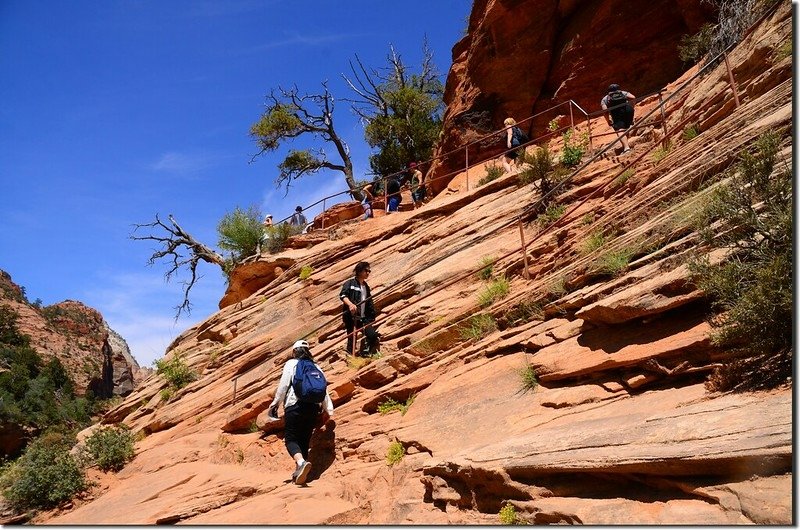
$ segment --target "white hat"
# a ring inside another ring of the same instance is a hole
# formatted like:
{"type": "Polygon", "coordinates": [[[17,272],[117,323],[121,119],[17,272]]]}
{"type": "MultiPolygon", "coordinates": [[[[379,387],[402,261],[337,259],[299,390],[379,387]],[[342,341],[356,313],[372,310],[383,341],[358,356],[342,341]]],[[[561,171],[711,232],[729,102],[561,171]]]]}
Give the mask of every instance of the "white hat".
{"type": "Polygon", "coordinates": [[[309,348],[309,345],[307,341],[303,340],[297,340],[293,345],[293,349],[302,348],[309,348]]]}

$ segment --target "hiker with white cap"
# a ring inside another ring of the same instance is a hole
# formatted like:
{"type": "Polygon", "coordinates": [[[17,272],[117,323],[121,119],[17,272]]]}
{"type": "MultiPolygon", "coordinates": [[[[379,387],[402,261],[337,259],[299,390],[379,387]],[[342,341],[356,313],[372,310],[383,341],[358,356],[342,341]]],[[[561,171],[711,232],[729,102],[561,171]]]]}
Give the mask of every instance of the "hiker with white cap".
{"type": "Polygon", "coordinates": [[[269,417],[274,420],[278,419],[278,405],[284,403],[285,425],[284,442],[289,453],[296,462],[296,468],[292,475],[292,482],[302,486],[307,480],[311,465],[308,454],[311,437],[315,426],[324,407],[323,425],[333,419],[333,404],[327,390],[328,383],[322,371],[313,361],[308,342],[299,339],[293,346],[293,358],[286,362],[274,399],[269,408],[269,417]]]}
{"type": "Polygon", "coordinates": [[[261,254],[262,246],[266,244],[270,234],[270,229],[273,225],[273,217],[271,214],[267,214],[264,219],[262,223],[262,234],[258,241],[256,250],[256,254],[261,254]]]}

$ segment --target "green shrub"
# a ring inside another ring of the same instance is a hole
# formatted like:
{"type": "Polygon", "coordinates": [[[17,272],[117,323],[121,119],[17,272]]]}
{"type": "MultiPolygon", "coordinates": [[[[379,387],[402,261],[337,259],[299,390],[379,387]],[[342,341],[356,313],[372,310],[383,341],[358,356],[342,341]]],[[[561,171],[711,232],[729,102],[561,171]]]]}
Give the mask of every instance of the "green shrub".
{"type": "Polygon", "coordinates": [[[582,246],[581,252],[583,255],[587,255],[596,250],[600,248],[606,243],[606,239],[602,231],[598,229],[589,234],[588,238],[584,242],[582,246]]]}
{"type": "Polygon", "coordinates": [[[401,442],[397,441],[393,441],[389,446],[386,457],[387,465],[391,466],[401,461],[405,454],[405,449],[401,442]]]}
{"type": "Polygon", "coordinates": [[[683,35],[678,45],[678,53],[679,57],[683,62],[693,64],[699,61],[702,57],[708,53],[711,46],[714,32],[714,25],[706,23],[701,27],[699,32],[693,35],[683,35]]]}
{"type": "Polygon", "coordinates": [[[754,153],[743,151],[730,174],[730,180],[715,190],[702,217],[696,221],[701,234],[707,244],[730,249],[733,254],[724,264],[713,266],[706,260],[697,260],[689,265],[696,282],[713,299],[713,307],[722,314],[711,322],[715,329],[711,337],[713,342],[734,355],[734,359],[715,371],[707,383],[711,390],[751,390],[775,388],[792,379],[793,288],[792,199],[793,186],[791,170],[785,163],[775,172],[780,138],[773,133],[762,136],[756,143],[754,153]],[[714,220],[722,223],[722,229],[714,229],[714,220]]]}
{"type": "Polygon", "coordinates": [[[166,388],[161,390],[160,393],[160,397],[162,402],[165,403],[169,401],[173,396],[174,392],[173,388],[169,387],[171,388],[166,388]]]}
{"type": "Polygon", "coordinates": [[[635,173],[633,169],[629,168],[622,173],[618,176],[616,178],[613,183],[613,187],[616,188],[623,186],[635,173]]]}
{"type": "Polygon", "coordinates": [[[279,252],[284,249],[290,237],[300,234],[304,227],[292,225],[288,223],[281,223],[266,228],[264,236],[264,241],[263,246],[269,253],[274,254],[279,252]]]}
{"type": "Polygon", "coordinates": [[[401,412],[401,415],[405,415],[415,398],[414,394],[410,395],[404,403],[398,402],[391,397],[378,405],[378,412],[382,415],[397,411],[401,412]]]}
{"type": "Polygon", "coordinates": [[[86,448],[88,453],[99,468],[104,471],[118,471],[123,468],[126,463],[133,459],[135,454],[134,447],[134,437],[129,428],[124,425],[120,425],[112,427],[98,428],[86,440],[86,448]]]}
{"type": "Polygon", "coordinates": [[[683,140],[690,141],[695,138],[699,135],[699,127],[696,123],[686,127],[683,132],[682,135],[683,140]]]}
{"type": "Polygon", "coordinates": [[[473,339],[477,340],[485,336],[489,333],[497,329],[496,322],[493,316],[489,314],[481,314],[470,317],[465,324],[459,327],[459,333],[462,339],[467,340],[473,339]]]}
{"type": "Polygon", "coordinates": [[[547,128],[550,132],[554,132],[558,130],[560,126],[560,121],[561,117],[557,115],[557,117],[551,120],[548,124],[547,128]]]}
{"type": "Polygon", "coordinates": [[[263,235],[263,226],[261,222],[262,214],[257,206],[250,206],[246,211],[236,206],[233,212],[226,213],[217,226],[219,248],[232,252],[233,261],[238,262],[246,257],[256,254],[263,235]]]}
{"type": "Polygon", "coordinates": [[[671,152],[672,146],[671,142],[667,142],[666,146],[660,146],[659,148],[655,149],[652,155],[652,159],[654,163],[658,164],[662,160],[671,152]]]}
{"type": "Polygon", "coordinates": [[[590,225],[594,222],[595,218],[595,217],[594,213],[590,212],[584,215],[581,220],[581,226],[586,226],[590,225]]]}
{"type": "Polygon", "coordinates": [[[495,165],[489,165],[486,169],[486,175],[479,180],[476,186],[481,186],[495,180],[500,177],[505,173],[505,169],[503,167],[495,165]]]}
{"type": "Polygon", "coordinates": [[[534,391],[538,385],[537,374],[535,369],[532,365],[528,364],[525,367],[519,370],[520,384],[520,392],[523,393],[530,391],[534,391]]]}
{"type": "Polygon", "coordinates": [[[542,320],[544,316],[541,304],[537,302],[523,301],[516,305],[503,316],[503,320],[507,327],[514,326],[534,320],[542,320]]]}
{"type": "Polygon", "coordinates": [[[49,508],[69,499],[87,487],[83,469],[79,463],[69,452],[74,439],[67,435],[55,433],[47,433],[32,442],[19,459],[8,467],[2,476],[3,495],[16,509],[49,508]]]}
{"type": "Polygon", "coordinates": [[[155,361],[157,375],[162,375],[174,389],[178,389],[182,388],[197,378],[195,374],[186,363],[184,356],[176,353],[170,360],[160,359],[155,361]]]}
{"type": "Polygon", "coordinates": [[[487,307],[493,304],[497,300],[504,298],[508,294],[510,287],[510,283],[504,276],[500,276],[492,281],[479,295],[479,299],[478,300],[481,307],[487,307]]]}
{"type": "Polygon", "coordinates": [[[547,206],[546,210],[536,218],[536,223],[543,228],[548,226],[563,216],[563,215],[566,210],[566,205],[552,204],[547,206]]]}
{"type": "Polygon", "coordinates": [[[779,62],[788,57],[791,57],[793,53],[793,46],[791,38],[789,38],[776,50],[775,55],[775,62],[779,62]]]}
{"type": "Polygon", "coordinates": [[[525,162],[529,165],[525,169],[518,174],[518,181],[521,185],[525,185],[539,181],[539,189],[542,196],[551,190],[553,185],[553,172],[554,168],[553,157],[547,146],[534,148],[533,153],[525,155],[525,162]]]}
{"type": "Polygon", "coordinates": [[[561,164],[571,168],[577,166],[580,162],[586,150],[588,141],[588,137],[584,134],[581,139],[577,141],[573,138],[574,133],[574,129],[569,129],[563,133],[564,146],[561,155],[561,164]]]}
{"type": "Polygon", "coordinates": [[[601,256],[595,263],[593,272],[612,276],[616,276],[626,269],[631,259],[635,253],[635,249],[624,248],[623,249],[609,252],[601,256]]]}
{"type": "Polygon", "coordinates": [[[478,271],[477,275],[479,279],[484,280],[489,280],[492,276],[493,270],[493,266],[496,260],[496,257],[487,257],[482,257],[480,264],[479,264],[482,268],[478,271]]]}
{"type": "Polygon", "coordinates": [[[304,280],[303,281],[307,279],[311,276],[314,271],[313,267],[306,265],[301,268],[299,275],[300,280],[304,280]]]}
{"type": "Polygon", "coordinates": [[[517,514],[515,507],[510,503],[506,502],[500,510],[498,515],[499,515],[500,524],[505,525],[515,525],[522,524],[522,522],[517,514]]]}

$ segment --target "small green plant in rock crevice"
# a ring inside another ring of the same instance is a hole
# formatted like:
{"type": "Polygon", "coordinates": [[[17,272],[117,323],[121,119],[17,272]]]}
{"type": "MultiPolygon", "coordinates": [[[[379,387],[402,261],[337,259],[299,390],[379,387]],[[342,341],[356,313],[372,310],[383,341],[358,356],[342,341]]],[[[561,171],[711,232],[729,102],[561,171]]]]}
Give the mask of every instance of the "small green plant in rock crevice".
{"type": "Polygon", "coordinates": [[[575,133],[573,129],[569,129],[563,133],[564,146],[561,155],[561,164],[571,168],[576,167],[580,162],[586,150],[588,142],[588,136],[584,133],[579,140],[575,140],[574,135],[575,133]]]}
{"type": "Polygon", "coordinates": [[[459,333],[462,339],[467,340],[478,340],[497,329],[497,325],[493,316],[489,314],[481,314],[470,317],[465,324],[459,327],[459,333]]]}
{"type": "Polygon", "coordinates": [[[187,364],[184,355],[176,353],[169,359],[159,359],[155,361],[156,369],[157,374],[162,375],[173,389],[180,389],[187,385],[192,381],[196,380],[197,376],[194,372],[187,364]]]}
{"type": "Polygon", "coordinates": [[[587,255],[596,250],[602,247],[606,243],[606,239],[602,231],[603,230],[595,230],[590,234],[584,242],[581,249],[581,254],[587,255]]]}
{"type": "Polygon", "coordinates": [[[566,210],[566,205],[552,204],[547,206],[546,210],[536,218],[536,222],[540,227],[545,228],[563,216],[563,215],[566,210]]]}
{"type": "Polygon", "coordinates": [[[608,252],[599,257],[593,265],[593,272],[613,276],[617,276],[623,272],[627,267],[631,259],[636,253],[635,249],[629,248],[622,249],[608,252]]]}
{"type": "Polygon", "coordinates": [[[487,307],[491,305],[496,301],[506,297],[510,289],[510,284],[505,276],[501,276],[496,278],[479,294],[478,301],[481,307],[487,307]]]}
{"type": "Polygon", "coordinates": [[[299,279],[304,281],[308,279],[313,274],[314,270],[314,268],[310,266],[306,265],[301,268],[299,275],[299,279]]]}
{"type": "Polygon", "coordinates": [[[488,280],[492,277],[494,264],[497,258],[493,256],[488,256],[482,258],[479,264],[482,268],[478,271],[477,275],[479,279],[484,280],[488,280]]]}
{"type": "Polygon", "coordinates": [[[481,186],[486,184],[499,178],[505,173],[505,169],[503,167],[495,165],[487,166],[485,176],[478,181],[477,186],[481,186]]]}
{"type": "Polygon", "coordinates": [[[507,502],[507,503],[503,505],[498,514],[499,518],[500,524],[505,525],[519,525],[523,524],[522,520],[518,516],[516,509],[512,504],[507,502]]]}
{"type": "Polygon", "coordinates": [[[672,143],[668,142],[665,146],[661,146],[654,150],[652,157],[653,162],[657,164],[661,161],[671,152],[672,148],[672,143]]]}
{"type": "Polygon", "coordinates": [[[392,466],[397,463],[401,461],[405,454],[405,449],[402,443],[396,440],[390,444],[387,451],[386,459],[387,465],[392,466]]]}
{"type": "Polygon", "coordinates": [[[390,397],[386,400],[378,405],[377,411],[382,415],[388,414],[397,411],[404,415],[412,404],[416,396],[413,394],[408,397],[404,403],[399,402],[390,397]]]}
{"type": "Polygon", "coordinates": [[[538,385],[537,373],[534,367],[530,364],[525,364],[527,365],[519,370],[520,386],[520,392],[524,393],[535,390],[538,385]]]}
{"type": "Polygon", "coordinates": [[[682,133],[682,137],[684,141],[690,141],[695,138],[699,135],[699,127],[696,123],[686,127],[682,133]]]}

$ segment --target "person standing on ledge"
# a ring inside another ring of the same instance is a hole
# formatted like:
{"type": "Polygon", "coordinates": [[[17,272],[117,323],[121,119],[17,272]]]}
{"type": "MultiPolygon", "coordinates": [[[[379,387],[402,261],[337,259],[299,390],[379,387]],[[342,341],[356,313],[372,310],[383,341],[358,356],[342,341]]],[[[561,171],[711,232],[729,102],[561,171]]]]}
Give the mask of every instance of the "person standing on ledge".
{"type": "MultiPolygon", "coordinates": [[[[361,346],[361,355],[366,356],[372,355],[378,347],[379,335],[375,329],[368,324],[374,321],[376,317],[376,313],[372,299],[370,288],[366,281],[371,271],[369,262],[359,262],[354,268],[354,277],[344,282],[339,297],[343,304],[343,321],[347,334],[347,355],[353,354],[354,342],[354,329],[366,326],[363,331],[365,336],[361,346]]],[[[354,352],[357,357],[359,352],[354,352]]]]}
{"type": "Polygon", "coordinates": [[[284,402],[285,426],[284,442],[288,452],[296,462],[296,468],[292,475],[292,482],[301,486],[306,482],[311,466],[309,460],[309,447],[312,434],[323,408],[327,418],[323,418],[322,425],[333,420],[333,404],[327,390],[327,382],[321,370],[313,361],[308,342],[300,340],[293,343],[293,358],[285,363],[280,381],[268,413],[271,420],[278,420],[278,405],[284,402]]]}
{"type": "Polygon", "coordinates": [[[623,148],[623,153],[630,151],[627,135],[621,133],[628,131],[634,120],[634,107],[631,101],[635,100],[635,96],[629,92],[621,90],[619,84],[611,84],[608,88],[608,93],[601,99],[601,107],[607,113],[606,118],[608,123],[614,130],[619,138],[621,137],[623,148]]]}

